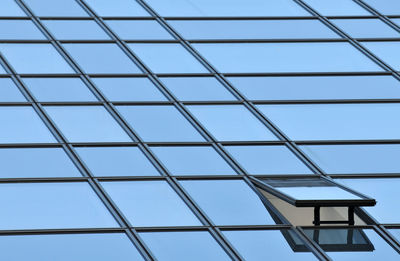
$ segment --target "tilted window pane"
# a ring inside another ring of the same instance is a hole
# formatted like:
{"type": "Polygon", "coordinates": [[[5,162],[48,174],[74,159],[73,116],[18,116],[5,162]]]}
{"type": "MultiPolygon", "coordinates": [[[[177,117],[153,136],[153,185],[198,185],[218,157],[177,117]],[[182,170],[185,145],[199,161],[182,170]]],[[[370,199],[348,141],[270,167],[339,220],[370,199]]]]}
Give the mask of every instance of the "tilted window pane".
{"type": "Polygon", "coordinates": [[[72,183],[6,183],[0,184],[0,205],[3,210],[0,220],[0,229],[44,229],[67,228],[77,228],[118,227],[117,223],[97,196],[87,183],[78,182],[72,183]]]}
{"type": "Polygon", "coordinates": [[[91,260],[106,261],[110,260],[119,261],[123,261],[130,260],[135,261],[144,260],[132,243],[125,234],[119,233],[110,233],[88,234],[51,234],[29,235],[12,235],[0,236],[0,244],[3,248],[0,254],[0,258],[3,260],[15,261],[20,260],[27,260],[54,261],[55,257],[59,261],[84,260],[91,260]],[[24,249],[24,251],[17,251],[20,249],[24,249]]]}
{"type": "Polygon", "coordinates": [[[326,0],[322,1],[318,0],[304,0],[305,3],[318,12],[322,15],[327,16],[350,16],[373,15],[370,13],[355,2],[351,0],[326,0]]]}
{"type": "Polygon", "coordinates": [[[400,229],[389,229],[389,232],[395,236],[397,240],[399,240],[400,242],[400,229]]]}
{"type": "Polygon", "coordinates": [[[151,147],[155,154],[173,175],[231,175],[236,174],[235,172],[213,148],[209,147],[196,147],[192,146],[176,147],[161,147],[151,147]]]}
{"type": "MultiPolygon", "coordinates": [[[[0,39],[9,40],[45,40],[46,38],[41,32],[35,25],[32,21],[28,20],[0,20],[0,39]]],[[[3,8],[3,3],[1,3],[1,8],[3,8]]]]}
{"type": "Polygon", "coordinates": [[[1,65],[0,68],[0,74],[6,74],[7,73],[1,65]]]}
{"type": "Polygon", "coordinates": [[[155,168],[137,147],[77,147],[76,150],[90,170],[95,176],[152,176],[159,175],[158,171],[155,168]]]}
{"type": "Polygon", "coordinates": [[[75,0],[56,0],[58,1],[50,0],[23,0],[32,10],[37,16],[70,16],[77,17],[81,16],[84,17],[88,15],[82,8],[75,0]]]}
{"type": "Polygon", "coordinates": [[[321,42],[295,43],[288,42],[284,43],[201,43],[193,45],[205,58],[221,72],[226,73],[249,73],[282,72],[345,72],[368,71],[382,71],[381,68],[348,43],[338,42],[321,42]]]}
{"type": "Polygon", "coordinates": [[[400,33],[395,30],[385,23],[379,19],[331,19],[331,21],[341,29],[352,37],[357,38],[381,38],[400,37],[400,33]]]}
{"type": "Polygon", "coordinates": [[[231,260],[221,247],[209,233],[205,231],[191,231],[189,232],[147,232],[139,233],[141,237],[148,246],[158,260],[162,261],[167,260],[189,260],[193,261],[216,260],[231,260]]]}
{"type": "Polygon", "coordinates": [[[0,78],[0,102],[17,102],[22,101],[20,102],[26,101],[26,100],[13,81],[9,78],[0,78]]]}
{"type": "Polygon", "coordinates": [[[126,133],[103,107],[99,106],[46,106],[45,109],[50,116],[61,130],[68,140],[72,142],[127,142],[132,141],[126,133]]]}
{"type": "Polygon", "coordinates": [[[94,11],[100,16],[126,17],[131,16],[150,16],[136,1],[126,0],[115,0],[111,1],[107,0],[85,0],[94,11]]]}
{"type": "Polygon", "coordinates": [[[49,30],[53,34],[56,39],[61,40],[109,40],[110,38],[100,26],[96,22],[89,20],[43,20],[42,22],[49,30]]]}
{"type": "Polygon", "coordinates": [[[121,39],[134,40],[168,40],[168,39],[172,40],[174,39],[157,21],[153,20],[106,20],[107,25],[111,27],[111,28],[121,39]]]}
{"type": "Polygon", "coordinates": [[[396,0],[364,0],[365,4],[366,3],[377,10],[379,12],[382,14],[387,15],[400,15],[400,2],[396,0]]]}
{"type": "Polygon", "coordinates": [[[26,15],[21,9],[18,5],[14,0],[2,0],[1,5],[0,12],[0,16],[10,16],[25,17],[26,15]]]}
{"type": "Polygon", "coordinates": [[[103,182],[102,184],[112,199],[134,226],[202,226],[199,221],[190,210],[183,201],[169,185],[163,181],[135,181],[133,182],[103,182]]]}
{"type": "Polygon", "coordinates": [[[400,26],[400,18],[394,18],[390,19],[390,20],[399,26],[400,26]]]}
{"type": "Polygon", "coordinates": [[[258,108],[284,132],[293,140],[354,140],[387,139],[396,139],[400,138],[400,125],[398,121],[393,120],[400,112],[400,104],[394,103],[371,103],[369,104],[313,104],[291,105],[259,105],[258,108]]]}
{"type": "Polygon", "coordinates": [[[400,42],[392,42],[387,41],[383,42],[363,42],[362,44],[366,47],[377,56],[385,62],[396,70],[400,70],[400,42]]]}

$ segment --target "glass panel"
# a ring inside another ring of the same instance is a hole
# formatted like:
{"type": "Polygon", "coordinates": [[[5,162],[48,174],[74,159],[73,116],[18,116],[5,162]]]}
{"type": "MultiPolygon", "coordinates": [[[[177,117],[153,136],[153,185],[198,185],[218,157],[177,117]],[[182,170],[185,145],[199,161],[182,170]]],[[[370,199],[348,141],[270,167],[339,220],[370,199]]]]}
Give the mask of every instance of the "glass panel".
{"type": "Polygon", "coordinates": [[[309,14],[299,6],[293,2],[288,0],[272,0],[268,1],[258,0],[217,0],[219,1],[209,0],[198,1],[194,0],[172,0],[168,1],[160,0],[146,0],[155,10],[163,16],[223,16],[231,17],[232,16],[308,16],[309,14]]]}
{"type": "Polygon", "coordinates": [[[261,200],[253,190],[246,184],[242,181],[238,180],[201,180],[191,181],[180,181],[184,188],[188,191],[190,195],[212,220],[217,225],[260,225],[275,224],[267,209],[263,204],[261,200]]]}
{"type": "Polygon", "coordinates": [[[92,80],[96,85],[105,95],[109,100],[114,101],[165,101],[167,100],[148,78],[92,78],[92,80]]]}
{"type": "Polygon", "coordinates": [[[37,100],[42,101],[58,102],[69,101],[98,101],[93,94],[82,81],[78,78],[23,78],[23,80],[26,84],[37,100]]]}
{"type": "Polygon", "coordinates": [[[395,18],[397,19],[393,18],[391,19],[390,20],[399,26],[400,26],[400,18],[395,18]]]}
{"type": "Polygon", "coordinates": [[[89,20],[43,20],[42,22],[57,39],[62,40],[106,40],[111,39],[96,22],[89,20]]]}
{"type": "Polygon", "coordinates": [[[0,143],[52,143],[57,142],[53,136],[33,109],[29,106],[18,106],[20,107],[12,106],[0,106],[0,122],[2,123],[2,127],[0,129],[0,143]]]}
{"type": "Polygon", "coordinates": [[[134,63],[117,45],[113,44],[101,44],[98,43],[94,44],[64,44],[64,46],[67,50],[84,70],[88,73],[142,73],[139,69],[134,63]]]}
{"type": "Polygon", "coordinates": [[[366,47],[376,55],[390,66],[391,66],[396,70],[400,70],[400,42],[363,42],[362,44],[366,47]]]}
{"type": "Polygon", "coordinates": [[[0,229],[5,229],[9,230],[18,229],[44,229],[67,228],[77,228],[118,227],[117,223],[109,213],[106,208],[94,192],[87,183],[77,182],[72,183],[6,183],[0,184],[0,204],[3,211],[0,217],[0,229]]]}
{"type": "Polygon", "coordinates": [[[135,181],[133,182],[103,182],[102,184],[120,209],[134,226],[202,226],[198,220],[172,188],[165,181],[135,181]]]}
{"type": "Polygon", "coordinates": [[[301,146],[301,149],[328,174],[336,174],[383,173],[400,173],[400,163],[397,156],[400,155],[400,144],[386,144],[372,145],[365,144],[363,145],[311,145],[301,146]]]}
{"type": "Polygon", "coordinates": [[[396,237],[397,240],[400,241],[400,229],[389,229],[389,232],[396,237]]]}
{"type": "Polygon", "coordinates": [[[69,141],[74,142],[128,142],[132,140],[129,137],[111,116],[103,107],[99,106],[46,106],[46,110],[51,117],[69,141]]]}
{"type": "Polygon", "coordinates": [[[319,38],[341,38],[318,20],[295,20],[174,20],[168,21],[178,32],[188,39],[268,39],[319,38]]]}
{"type": "Polygon", "coordinates": [[[381,99],[400,98],[400,82],[391,76],[381,75],[383,76],[292,76],[286,77],[282,76],[264,77],[228,77],[229,81],[235,85],[248,99],[257,100],[280,100],[335,99],[381,99]]]}
{"type": "Polygon", "coordinates": [[[251,113],[244,107],[240,105],[213,105],[199,106],[195,105],[193,106],[188,106],[189,109],[194,115],[210,132],[216,139],[224,141],[234,141],[247,140],[251,141],[268,140],[277,140],[277,138],[271,133],[267,127],[263,124],[251,113]]]}
{"type": "Polygon", "coordinates": [[[257,106],[260,110],[293,140],[354,140],[387,139],[398,139],[400,136],[399,130],[400,126],[398,122],[393,120],[400,112],[400,104],[394,103],[374,103],[369,104],[314,104],[292,105],[263,105],[257,106]]]}
{"type": "Polygon", "coordinates": [[[202,147],[186,146],[184,147],[152,147],[152,149],[156,155],[173,175],[223,175],[236,174],[235,172],[223,159],[212,147],[202,147]]]}
{"type": "Polygon", "coordinates": [[[174,106],[165,105],[167,106],[117,106],[118,109],[137,133],[146,141],[160,141],[164,142],[191,141],[204,141],[204,139],[174,106]]]}
{"type": "Polygon", "coordinates": [[[88,15],[80,6],[75,0],[56,0],[58,1],[50,0],[23,0],[33,11],[37,16],[75,16],[82,16],[84,17],[88,15]]]}
{"type": "Polygon", "coordinates": [[[379,19],[331,19],[332,22],[340,28],[351,36],[355,38],[381,38],[400,37],[400,33],[395,30],[383,22],[379,19]]]}
{"type": "Polygon", "coordinates": [[[202,66],[200,62],[193,57],[188,51],[179,44],[171,43],[165,43],[161,44],[153,43],[137,43],[133,44],[128,44],[128,45],[150,69],[156,73],[207,73],[208,71],[202,66]]]}
{"type": "Polygon", "coordinates": [[[164,78],[160,78],[162,82],[166,85],[179,100],[190,101],[198,101],[229,100],[237,100],[216,78],[210,77],[166,77],[164,78]]]}
{"type": "MultiPolygon", "coordinates": [[[[35,25],[34,23],[29,20],[0,20],[0,39],[13,40],[28,40],[26,39],[35,40],[42,40],[47,39],[35,25]]],[[[1,6],[3,9],[4,4],[1,2],[1,6]]]]}
{"type": "Polygon", "coordinates": [[[311,170],[302,163],[289,149],[284,146],[225,146],[228,152],[245,168],[248,173],[253,174],[312,174],[311,170]]]}
{"type": "Polygon", "coordinates": [[[105,234],[52,234],[30,235],[18,235],[0,236],[0,244],[3,248],[0,254],[0,258],[3,260],[15,261],[20,260],[27,260],[54,261],[56,257],[58,261],[85,260],[91,260],[104,261],[111,260],[115,261],[138,260],[144,260],[125,234],[119,233],[111,233],[105,234]],[[24,249],[24,251],[15,251],[19,249],[24,249]]]}
{"type": "Polygon", "coordinates": [[[399,15],[400,13],[400,2],[396,0],[365,0],[363,1],[381,13],[385,15],[399,15]]]}
{"type": "Polygon", "coordinates": [[[113,0],[112,2],[108,0],[85,0],[96,13],[101,16],[111,16],[115,17],[126,16],[150,16],[136,1],[126,0],[113,0]]]}
{"type": "Polygon", "coordinates": [[[6,72],[2,66],[0,64],[0,74],[6,74],[6,72]]]}
{"type": "Polygon", "coordinates": [[[77,147],[76,150],[90,170],[95,176],[155,176],[159,175],[158,171],[155,168],[137,147],[77,147]]]}
{"type": "Polygon", "coordinates": [[[111,28],[121,39],[136,40],[146,39],[147,40],[163,40],[174,39],[157,21],[151,20],[109,20],[105,21],[111,28]]]}
{"type": "Polygon", "coordinates": [[[26,15],[20,8],[17,3],[13,0],[2,0],[0,11],[0,16],[20,16],[18,17],[26,16],[26,15]]]}
{"type": "Polygon", "coordinates": [[[143,239],[155,256],[157,260],[163,261],[164,260],[189,260],[193,261],[216,260],[232,260],[226,254],[221,247],[208,232],[202,231],[197,231],[193,232],[149,232],[139,233],[143,239]]]}
{"type": "Polygon", "coordinates": [[[311,7],[322,15],[327,16],[344,16],[349,15],[347,16],[366,15],[372,15],[359,5],[351,0],[326,0],[322,1],[318,0],[303,0],[311,7]]]}
{"type": "Polygon", "coordinates": [[[42,73],[46,74],[53,73],[72,73],[74,72],[68,64],[56,50],[51,44],[29,44],[26,43],[22,44],[0,44],[0,50],[5,57],[11,64],[13,66],[17,73],[42,73]]]}
{"type": "Polygon", "coordinates": [[[0,102],[22,102],[26,101],[26,100],[17,87],[13,81],[9,78],[0,78],[0,102]]]}
{"type": "Polygon", "coordinates": [[[292,43],[289,42],[285,43],[206,43],[192,44],[196,49],[220,71],[224,73],[249,73],[282,72],[344,72],[367,71],[382,71],[381,68],[348,43],[338,42],[322,42],[292,43]]]}
{"type": "Polygon", "coordinates": [[[78,177],[82,176],[70,159],[61,148],[0,148],[0,173],[2,178],[24,178],[47,177],[78,177]]]}

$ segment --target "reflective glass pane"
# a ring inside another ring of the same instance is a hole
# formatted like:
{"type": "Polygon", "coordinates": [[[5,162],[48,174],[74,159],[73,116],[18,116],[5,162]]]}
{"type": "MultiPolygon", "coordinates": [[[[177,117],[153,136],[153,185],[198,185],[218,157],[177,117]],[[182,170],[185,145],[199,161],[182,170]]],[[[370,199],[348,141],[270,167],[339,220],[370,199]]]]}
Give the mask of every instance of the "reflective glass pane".
{"type": "Polygon", "coordinates": [[[6,72],[2,66],[0,66],[0,74],[6,74],[6,72]]]}
{"type": "Polygon", "coordinates": [[[217,225],[258,225],[275,224],[267,209],[263,204],[261,200],[253,190],[245,183],[239,180],[201,180],[193,181],[180,181],[184,188],[188,191],[190,195],[212,220],[217,225]]]}
{"type": "Polygon", "coordinates": [[[243,106],[239,105],[213,105],[201,106],[194,105],[188,107],[193,114],[210,132],[216,139],[224,141],[234,141],[247,140],[251,141],[264,140],[277,140],[277,138],[271,133],[267,127],[263,124],[251,113],[243,106]]]}
{"type": "Polygon", "coordinates": [[[158,44],[156,43],[136,43],[132,44],[128,44],[129,46],[150,69],[151,70],[156,73],[207,73],[208,71],[202,66],[200,62],[193,57],[186,49],[179,44],[171,43],[158,44]]]}
{"type": "Polygon", "coordinates": [[[167,100],[148,78],[92,78],[92,80],[96,85],[105,95],[109,100],[114,101],[165,101],[167,100]]]}
{"type": "Polygon", "coordinates": [[[22,101],[20,102],[26,101],[26,100],[19,90],[18,88],[13,81],[9,78],[0,78],[0,102],[14,102],[22,101]]]}
{"type": "Polygon", "coordinates": [[[134,226],[200,226],[201,224],[198,220],[172,188],[165,181],[136,181],[132,182],[103,182],[102,184],[105,188],[107,192],[124,214],[134,226]]]}
{"type": "Polygon", "coordinates": [[[142,73],[139,69],[134,63],[117,45],[113,44],[101,44],[98,43],[94,44],[64,44],[64,46],[67,50],[84,70],[88,73],[142,73]]]}
{"type": "Polygon", "coordinates": [[[372,103],[368,104],[313,104],[291,105],[259,105],[258,108],[283,131],[293,140],[341,140],[386,139],[396,139],[400,137],[400,124],[394,120],[400,112],[400,104],[394,103],[372,103]]]}
{"type": "Polygon", "coordinates": [[[0,16],[26,16],[26,14],[25,14],[14,0],[2,0],[1,5],[0,12],[0,16]]]}
{"type": "Polygon", "coordinates": [[[400,241],[400,229],[389,229],[389,232],[396,237],[397,240],[400,241]]]}
{"type": "Polygon", "coordinates": [[[78,78],[23,78],[23,80],[38,101],[50,101],[54,102],[71,101],[98,101],[93,94],[83,82],[83,81],[78,78]]]}
{"type": "Polygon", "coordinates": [[[17,73],[38,73],[38,74],[42,73],[46,74],[57,73],[72,73],[74,72],[68,64],[56,50],[51,44],[29,44],[25,43],[23,44],[0,44],[0,51],[11,64],[13,66],[17,73]]]}
{"type": "Polygon", "coordinates": [[[389,42],[363,42],[362,44],[365,46],[376,55],[385,62],[389,64],[389,66],[391,66],[396,70],[400,70],[400,42],[391,42],[387,41],[389,42]]]}
{"type": "Polygon", "coordinates": [[[400,37],[400,33],[395,30],[383,22],[379,19],[331,19],[331,21],[345,32],[351,36],[355,38],[381,38],[400,37]]]}
{"type": "Polygon", "coordinates": [[[286,77],[282,76],[264,77],[228,77],[229,81],[245,95],[248,99],[257,100],[289,100],[326,99],[381,99],[400,98],[400,82],[392,76],[380,75],[382,76],[370,76],[294,76],[286,77]]]}
{"type": "Polygon", "coordinates": [[[75,260],[122,261],[131,260],[133,261],[144,260],[126,235],[119,233],[111,233],[105,234],[52,234],[30,235],[18,235],[0,236],[0,244],[2,248],[0,255],[1,260],[15,261],[26,260],[54,261],[55,257],[59,261],[68,261],[75,260]],[[24,251],[16,251],[19,249],[24,249],[24,251]]]}
{"type": "Polygon", "coordinates": [[[76,150],[90,170],[95,176],[150,176],[159,175],[157,170],[137,147],[77,147],[76,150]]]}
{"type": "Polygon", "coordinates": [[[224,146],[228,151],[245,169],[249,174],[312,174],[311,170],[302,163],[289,149],[284,146],[224,146]]]}
{"type": "Polygon", "coordinates": [[[164,142],[183,141],[204,141],[204,139],[196,130],[175,107],[167,105],[168,106],[118,106],[118,109],[135,131],[146,141],[160,141],[164,142]]]}
{"type": "Polygon", "coordinates": [[[0,176],[4,178],[31,178],[40,177],[77,177],[82,176],[65,152],[60,148],[0,148],[0,176]]]}
{"type": "Polygon", "coordinates": [[[50,0],[23,0],[33,11],[37,16],[84,16],[89,16],[75,0],[56,0],[58,1],[50,0]]]}
{"type": "Polygon", "coordinates": [[[46,110],[47,112],[69,141],[74,142],[121,142],[132,141],[129,137],[118,124],[104,108],[100,106],[46,106],[46,110]]]}
{"type": "Polygon", "coordinates": [[[202,147],[186,146],[184,147],[151,147],[155,154],[173,175],[214,175],[237,174],[212,147],[202,147]]]}
{"type": "Polygon", "coordinates": [[[221,72],[226,73],[254,73],[277,72],[343,72],[366,71],[382,71],[381,68],[348,43],[340,42],[323,42],[293,43],[288,42],[284,43],[205,43],[193,44],[194,47],[221,72]]]}
{"type": "Polygon", "coordinates": [[[399,26],[400,26],[400,18],[394,18],[390,19],[390,20],[399,26]]]}
{"type": "Polygon", "coordinates": [[[365,4],[366,3],[377,10],[379,12],[385,15],[400,15],[400,2],[396,0],[364,0],[365,4]]]}
{"type": "Polygon", "coordinates": [[[197,231],[193,232],[146,232],[140,233],[140,235],[158,260],[162,261],[171,260],[189,260],[193,261],[216,260],[231,260],[220,246],[208,232],[202,231],[197,231]]]}
{"type": "Polygon", "coordinates": [[[121,39],[136,40],[146,39],[147,40],[163,40],[174,39],[157,21],[153,20],[108,20],[104,22],[106,22],[111,28],[121,39]]]}
{"type": "Polygon", "coordinates": [[[355,2],[351,0],[322,0],[324,1],[318,0],[304,0],[309,6],[318,12],[322,15],[327,16],[348,16],[355,15],[353,16],[360,15],[372,15],[367,11],[355,2]]]}
{"type": "Polygon", "coordinates": [[[3,210],[2,215],[0,215],[0,229],[39,229],[72,228],[118,227],[117,223],[97,196],[87,183],[78,182],[72,183],[6,183],[0,184],[0,205],[3,210]]]}
{"type": "Polygon", "coordinates": [[[97,23],[91,20],[43,20],[42,22],[49,30],[54,36],[56,38],[60,40],[106,40],[110,39],[110,38],[97,23]]]}
{"type": "Polygon", "coordinates": [[[115,0],[111,1],[107,0],[85,0],[94,11],[100,16],[111,16],[115,17],[126,16],[150,16],[136,1],[126,0],[115,0]]]}
{"type": "MultiPolygon", "coordinates": [[[[34,23],[29,20],[0,20],[0,39],[13,40],[42,40],[47,39],[35,25],[34,23]]],[[[1,3],[1,7],[3,8],[3,3],[1,3]]]]}

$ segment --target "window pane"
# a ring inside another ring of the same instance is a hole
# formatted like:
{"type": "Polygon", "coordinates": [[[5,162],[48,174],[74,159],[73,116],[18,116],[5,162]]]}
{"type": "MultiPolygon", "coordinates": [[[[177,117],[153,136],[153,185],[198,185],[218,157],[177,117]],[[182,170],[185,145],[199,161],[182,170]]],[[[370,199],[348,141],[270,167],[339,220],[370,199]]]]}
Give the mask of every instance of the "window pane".
{"type": "Polygon", "coordinates": [[[113,44],[64,44],[64,46],[67,50],[84,70],[88,73],[142,73],[139,69],[134,63],[117,45],[113,44]]]}
{"type": "Polygon", "coordinates": [[[400,13],[400,2],[396,0],[364,0],[365,4],[366,3],[377,10],[379,12],[385,15],[399,15],[400,13]]]}
{"type": "Polygon", "coordinates": [[[2,123],[2,127],[0,129],[0,143],[52,143],[57,142],[53,136],[33,109],[29,106],[0,106],[0,122],[2,123]]]}
{"type": "Polygon", "coordinates": [[[24,178],[47,177],[80,177],[82,176],[70,159],[61,148],[0,148],[0,173],[2,178],[24,178]]]}
{"type": "Polygon", "coordinates": [[[260,110],[293,140],[345,140],[396,139],[400,138],[399,130],[400,126],[398,122],[393,120],[400,112],[400,104],[394,103],[371,103],[369,104],[314,104],[292,105],[262,105],[258,106],[260,110]]]}
{"type": "Polygon", "coordinates": [[[21,101],[22,102],[26,101],[26,100],[17,87],[13,81],[9,78],[0,78],[0,102],[17,102],[21,101]]]}
{"type": "Polygon", "coordinates": [[[322,15],[327,16],[344,16],[349,15],[347,16],[355,15],[353,16],[360,15],[372,15],[359,5],[351,0],[326,0],[322,1],[318,0],[303,0],[311,7],[322,15]]]}
{"type": "Polygon", "coordinates": [[[168,21],[178,32],[188,39],[268,39],[319,38],[341,38],[318,20],[172,20],[168,21]]]}
{"type": "Polygon", "coordinates": [[[134,261],[143,259],[126,235],[119,233],[110,233],[106,234],[52,234],[30,235],[18,235],[0,236],[0,243],[3,249],[0,253],[0,259],[12,261],[21,260],[29,260],[52,261],[56,259],[59,261],[84,260],[93,260],[104,261],[108,260],[121,261],[131,260],[134,261]],[[24,251],[17,251],[20,249],[24,249],[24,251]]]}
{"type": "Polygon", "coordinates": [[[156,73],[204,73],[208,72],[201,64],[198,60],[197,60],[184,48],[180,44],[170,43],[159,44],[153,43],[136,43],[134,44],[128,44],[129,46],[150,69],[156,73]]]}
{"type": "Polygon", "coordinates": [[[361,43],[376,55],[390,66],[391,66],[396,70],[400,70],[400,42],[363,42],[365,43],[361,43]]]}
{"type": "Polygon", "coordinates": [[[95,176],[152,176],[159,175],[158,171],[155,168],[137,147],[79,147],[75,148],[81,158],[95,176]]]}
{"type": "Polygon", "coordinates": [[[236,180],[199,180],[197,181],[180,181],[189,194],[213,221],[217,225],[260,225],[275,224],[267,209],[263,204],[261,200],[250,187],[242,181],[236,180]]]}
{"type": "Polygon", "coordinates": [[[100,16],[114,16],[112,17],[121,16],[150,16],[136,1],[126,0],[113,0],[112,2],[108,0],[85,0],[96,13],[100,16]]]}
{"type": "Polygon", "coordinates": [[[20,8],[17,3],[13,0],[2,0],[0,11],[0,16],[26,16],[26,15],[20,8]]]}
{"type": "Polygon", "coordinates": [[[56,50],[51,44],[26,44],[0,44],[0,50],[5,57],[11,64],[18,73],[41,73],[45,74],[52,73],[72,73],[74,72],[68,64],[56,50]]]}
{"type": "Polygon", "coordinates": [[[42,22],[57,39],[62,40],[106,40],[111,39],[96,22],[89,20],[43,20],[42,22]]]}
{"type": "Polygon", "coordinates": [[[166,77],[164,78],[160,78],[161,80],[171,91],[179,100],[190,101],[198,101],[229,100],[237,100],[216,78],[208,77],[166,77]]]}
{"type": "Polygon", "coordinates": [[[396,237],[397,240],[400,240],[400,229],[396,228],[397,229],[389,229],[389,232],[396,237]]]}
{"type": "Polygon", "coordinates": [[[390,19],[390,20],[399,26],[400,26],[400,18],[394,19],[396,18],[394,18],[390,19]]]}
{"type": "Polygon", "coordinates": [[[235,172],[213,148],[209,147],[202,147],[187,146],[183,147],[151,147],[155,154],[173,175],[223,175],[236,174],[235,172]]]}
{"type": "Polygon", "coordinates": [[[68,140],[72,142],[123,142],[132,141],[129,137],[118,124],[104,108],[100,106],[46,106],[46,110],[50,116],[61,130],[68,140]]]}
{"type": "Polygon", "coordinates": [[[87,183],[77,182],[72,183],[6,183],[0,184],[0,204],[3,211],[0,217],[0,229],[40,229],[73,228],[117,227],[118,225],[97,196],[87,183]]]}
{"type": "Polygon", "coordinates": [[[235,85],[248,99],[257,100],[284,100],[331,99],[387,99],[400,97],[400,82],[391,76],[381,75],[383,76],[292,76],[286,77],[282,76],[262,77],[228,77],[229,81],[235,85]]]}
{"type": "Polygon", "coordinates": [[[312,174],[309,168],[304,165],[289,149],[284,146],[225,146],[229,153],[245,168],[248,173],[253,174],[312,174]]]}
{"type": "Polygon", "coordinates": [[[376,173],[400,173],[400,164],[398,160],[398,156],[400,152],[400,144],[389,144],[371,145],[365,144],[363,145],[309,145],[301,146],[302,150],[310,157],[328,174],[341,174],[376,173]]]}
{"type": "Polygon", "coordinates": [[[381,38],[400,37],[400,33],[395,30],[383,22],[379,19],[331,19],[332,22],[340,28],[351,36],[355,38],[381,38]]]}
{"type": "MultiPolygon", "coordinates": [[[[41,32],[34,24],[34,23],[29,20],[0,20],[0,39],[11,40],[45,40],[46,38],[41,32]]],[[[5,4],[1,3],[1,8],[3,8],[5,4]]]]}
{"type": "Polygon", "coordinates": [[[147,40],[163,40],[174,39],[157,21],[151,20],[109,20],[105,21],[111,28],[121,39],[136,40],[146,39],[147,40]]]}
{"type": "Polygon", "coordinates": [[[197,231],[193,232],[146,232],[140,233],[140,235],[158,260],[162,261],[165,260],[189,260],[193,261],[216,260],[231,260],[220,246],[208,232],[202,231],[197,231]]]}
{"type": "Polygon", "coordinates": [[[291,43],[224,43],[212,44],[214,43],[192,44],[196,49],[220,71],[224,73],[254,73],[277,72],[343,72],[366,71],[382,71],[381,68],[348,43],[337,42],[291,43]]]}
{"type": "Polygon", "coordinates": [[[175,107],[166,105],[167,106],[118,106],[117,108],[136,132],[146,141],[178,142],[179,141],[204,141],[204,139],[196,130],[175,107]]]}
{"type": "Polygon", "coordinates": [[[65,101],[98,101],[93,94],[83,82],[78,78],[23,78],[23,80],[26,84],[37,100],[42,101],[60,102],[65,101]]]}
{"type": "Polygon", "coordinates": [[[271,133],[267,127],[263,124],[251,113],[244,107],[240,105],[215,105],[199,106],[195,105],[193,106],[188,106],[189,109],[194,115],[210,132],[216,139],[224,141],[234,141],[247,140],[251,141],[272,140],[277,140],[277,138],[271,133]]]}
{"type": "Polygon", "coordinates": [[[92,78],[92,80],[96,85],[105,95],[109,100],[114,101],[165,101],[167,100],[148,78],[92,78]]]}
{"type": "Polygon", "coordinates": [[[135,181],[133,182],[103,182],[102,184],[120,209],[134,226],[202,226],[198,220],[172,188],[165,181],[135,181]]]}
{"type": "Polygon", "coordinates": [[[58,1],[50,0],[23,0],[33,11],[37,16],[82,16],[84,17],[88,15],[80,6],[75,0],[56,0],[58,1]]]}

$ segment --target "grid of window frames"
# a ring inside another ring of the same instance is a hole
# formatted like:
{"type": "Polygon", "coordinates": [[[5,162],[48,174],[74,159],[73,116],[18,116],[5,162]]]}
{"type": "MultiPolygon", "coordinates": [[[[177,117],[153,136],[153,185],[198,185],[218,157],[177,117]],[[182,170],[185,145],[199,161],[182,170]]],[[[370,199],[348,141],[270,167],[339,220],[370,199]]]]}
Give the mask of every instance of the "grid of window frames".
{"type": "Polygon", "coordinates": [[[0,187],[2,214],[0,218],[1,260],[196,260],[398,260],[400,248],[400,211],[398,207],[400,176],[400,125],[396,119],[400,111],[400,3],[396,0],[167,0],[2,0],[0,4],[0,187]],[[358,221],[355,226],[298,226],[252,182],[252,177],[293,179],[323,176],[377,199],[376,207],[356,210],[358,221]]]}

